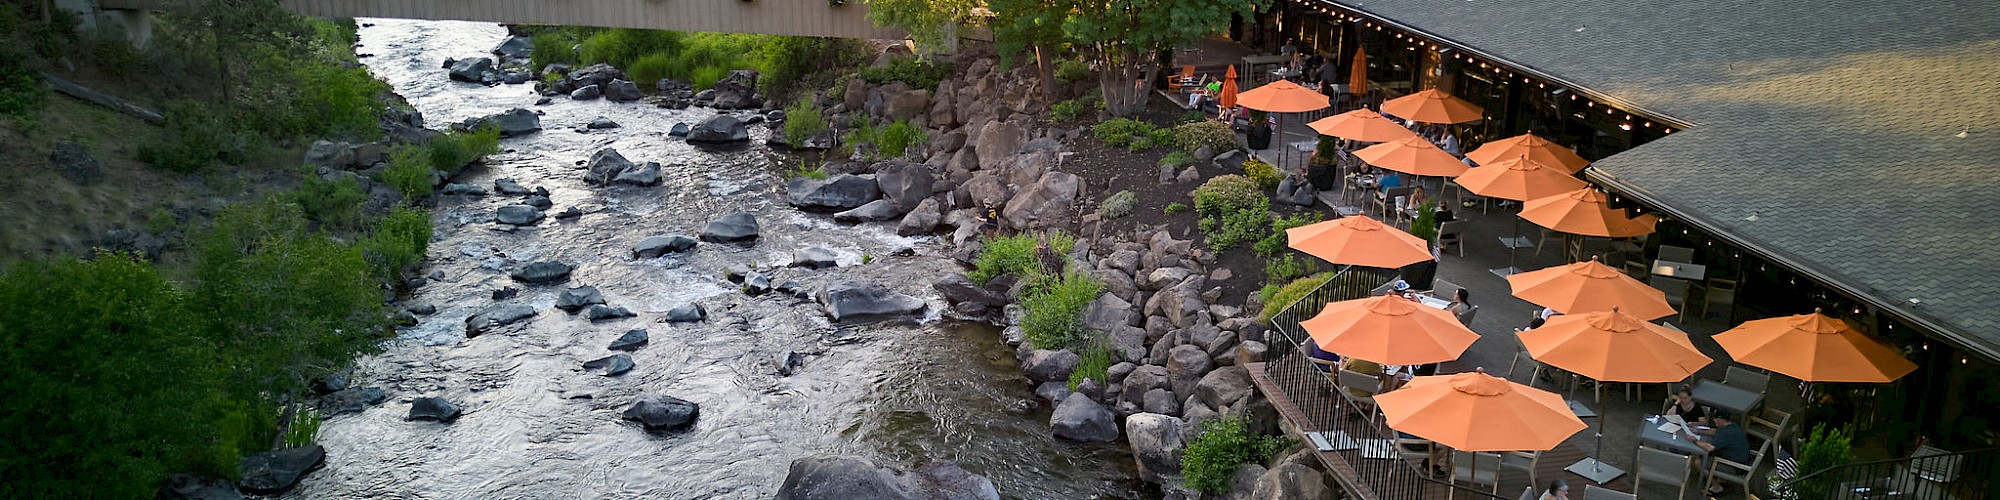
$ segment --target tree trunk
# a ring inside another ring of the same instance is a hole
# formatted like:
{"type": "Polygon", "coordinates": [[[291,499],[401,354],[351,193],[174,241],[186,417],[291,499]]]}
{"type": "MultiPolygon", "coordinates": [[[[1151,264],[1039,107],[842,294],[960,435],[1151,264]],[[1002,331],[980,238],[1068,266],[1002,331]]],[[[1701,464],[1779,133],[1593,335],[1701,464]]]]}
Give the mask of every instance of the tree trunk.
{"type": "Polygon", "coordinates": [[[1034,48],[1036,56],[1038,75],[1042,84],[1045,101],[1052,104],[1059,101],[1061,97],[1055,85],[1054,70],[1055,64],[1052,60],[1051,51],[1045,44],[1036,44],[1034,48]]]}
{"type": "Polygon", "coordinates": [[[1129,50],[1120,50],[1113,53],[1107,53],[1100,56],[1103,69],[1100,73],[1100,87],[1104,95],[1106,111],[1115,117],[1132,117],[1143,111],[1146,101],[1147,86],[1144,77],[1149,76],[1151,72],[1142,70],[1139,58],[1129,50]]]}

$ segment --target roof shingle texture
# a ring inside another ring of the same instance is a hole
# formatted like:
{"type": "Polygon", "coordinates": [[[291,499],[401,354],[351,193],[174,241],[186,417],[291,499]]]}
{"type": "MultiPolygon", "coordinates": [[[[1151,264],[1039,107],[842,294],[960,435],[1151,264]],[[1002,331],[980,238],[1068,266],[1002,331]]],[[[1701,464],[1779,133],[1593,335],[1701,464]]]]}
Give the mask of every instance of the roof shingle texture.
{"type": "Polygon", "coordinates": [[[1340,2],[1693,124],[1691,128],[1599,161],[1594,168],[1735,237],[1804,263],[1816,271],[1898,305],[1900,310],[1940,322],[1961,338],[2000,351],[2000,10],[1989,0],[1898,2],[1863,1],[1605,0],[1584,2],[1544,0],[1352,0],[1340,2]]]}

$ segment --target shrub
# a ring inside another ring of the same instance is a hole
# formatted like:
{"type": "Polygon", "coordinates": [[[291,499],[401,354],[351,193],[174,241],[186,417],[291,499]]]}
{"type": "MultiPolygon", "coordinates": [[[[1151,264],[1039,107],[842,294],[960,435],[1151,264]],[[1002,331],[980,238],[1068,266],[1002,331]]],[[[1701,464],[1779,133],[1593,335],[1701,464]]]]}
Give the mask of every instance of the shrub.
{"type": "Polygon", "coordinates": [[[323,228],[334,229],[346,229],[358,224],[362,216],[362,204],[366,198],[358,182],[350,178],[340,178],[336,180],[327,180],[315,175],[308,175],[299,188],[290,193],[291,201],[299,205],[308,219],[323,228]]]}
{"type": "Polygon", "coordinates": [[[1218,154],[1236,148],[1236,135],[1227,124],[1219,121],[1200,120],[1179,125],[1173,128],[1174,143],[1178,148],[1190,153],[1204,146],[1208,146],[1211,151],[1218,154]]]}
{"type": "Polygon", "coordinates": [[[179,222],[175,214],[163,207],[157,207],[148,217],[144,226],[149,233],[160,235],[173,231],[179,227],[179,222]]]}
{"type": "Polygon", "coordinates": [[[138,159],[155,167],[182,173],[192,173],[203,169],[219,160],[238,163],[244,160],[245,145],[221,112],[204,103],[187,100],[170,101],[163,109],[162,134],[156,139],[140,145],[136,153],[138,159]]]}
{"type": "MultiPolygon", "coordinates": [[[[1298,279],[1275,289],[1268,287],[1261,291],[1263,308],[1258,316],[1258,320],[1268,324],[1271,318],[1309,293],[1323,285],[1336,275],[1332,272],[1326,272],[1298,279]]],[[[1303,304],[1302,314],[1316,314],[1323,304],[1303,304]]]]}
{"type": "Polygon", "coordinates": [[[1206,235],[1211,251],[1222,252],[1233,248],[1238,245],[1263,239],[1270,226],[1271,218],[1269,214],[1268,201],[1260,197],[1253,206],[1226,213],[1220,217],[1207,219],[1217,221],[1206,235]]]}
{"type": "Polygon", "coordinates": [[[403,194],[406,199],[417,200],[429,195],[436,188],[435,175],[432,170],[429,152],[422,147],[405,145],[394,148],[391,152],[389,166],[382,172],[382,180],[403,194]]]}
{"type": "Polygon", "coordinates": [[[1068,388],[1073,391],[1086,379],[1099,381],[1100,385],[1107,383],[1107,376],[1108,368],[1116,362],[1111,352],[1101,339],[1094,342],[1079,352],[1080,361],[1077,367],[1073,370],[1068,379],[1068,388]]]}
{"type": "Polygon", "coordinates": [[[498,152],[499,131],[492,127],[485,127],[479,130],[470,132],[457,132],[441,135],[433,139],[427,147],[431,166],[449,175],[454,175],[465,166],[486,156],[498,152]]]}
{"type": "Polygon", "coordinates": [[[1239,414],[1203,421],[1194,437],[1186,446],[1182,461],[1182,473],[1190,488],[1218,495],[1228,493],[1235,469],[1241,464],[1262,461],[1292,447],[1293,441],[1272,436],[1256,436],[1248,428],[1248,417],[1239,414]]]}
{"type": "Polygon", "coordinates": [[[1058,122],[1066,122],[1081,117],[1086,110],[1086,104],[1081,99],[1071,99],[1058,102],[1051,106],[1050,110],[1051,114],[1051,120],[1058,122]]]}
{"type": "Polygon", "coordinates": [[[531,55],[531,64],[534,70],[539,71],[550,64],[559,63],[574,65],[582,62],[577,46],[597,31],[590,28],[564,27],[549,30],[533,35],[533,49],[531,55]]]}
{"type": "Polygon", "coordinates": [[[1242,165],[1246,176],[1255,181],[1262,190],[1274,190],[1282,180],[1281,176],[1273,165],[1256,159],[1247,159],[1242,165]]]}
{"type": "Polygon", "coordinates": [[[46,94],[31,68],[27,66],[24,55],[7,49],[0,49],[0,116],[27,117],[40,108],[46,94]]]}
{"type": "Polygon", "coordinates": [[[1163,156],[1158,162],[1159,165],[1177,168],[1192,164],[1196,161],[1193,157],[1186,153],[1179,151],[1173,151],[1163,156]]]}
{"type": "Polygon", "coordinates": [[[1131,215],[1136,205],[1136,194],[1128,190],[1122,190],[1108,197],[1101,203],[1097,213],[1105,219],[1114,219],[1131,215]]]}
{"type": "Polygon", "coordinates": [[[381,137],[380,118],[383,108],[376,98],[392,90],[388,84],[375,78],[362,67],[311,59],[290,63],[292,86],[297,93],[285,95],[290,101],[261,107],[258,111],[244,114],[248,126],[259,127],[268,135],[273,130],[282,131],[282,136],[311,137],[338,135],[371,140],[381,137]],[[256,117],[271,117],[279,123],[258,126],[256,117]]]}
{"type": "Polygon", "coordinates": [[[1427,201],[1418,206],[1418,213],[1411,226],[1410,234],[1418,237],[1428,243],[1434,242],[1437,236],[1436,208],[1435,203],[1427,201]]]}
{"type": "Polygon", "coordinates": [[[928,139],[926,132],[921,128],[912,124],[905,120],[898,120],[880,131],[875,138],[874,142],[883,158],[897,158],[902,157],[909,147],[922,144],[928,139]]]}
{"type": "Polygon", "coordinates": [[[995,277],[1010,273],[1023,281],[1032,283],[1043,278],[1041,265],[1036,254],[1040,239],[1047,238],[1051,251],[1059,255],[1066,255],[1075,246],[1074,238],[1062,232],[1026,233],[989,239],[985,241],[979,256],[974,263],[974,270],[967,275],[975,283],[983,284],[995,277]]]}
{"type": "Polygon", "coordinates": [[[1152,144],[1159,145],[1173,144],[1174,136],[1172,129],[1168,128],[1153,128],[1147,132],[1146,137],[1152,144]]]}
{"type": "Polygon", "coordinates": [[[1092,127],[1094,136],[1106,144],[1115,147],[1126,147],[1136,139],[1148,137],[1156,127],[1147,122],[1125,118],[1116,118],[1098,124],[1092,127]]]}
{"type": "MultiPolygon", "coordinates": [[[[1851,435],[1847,430],[1839,428],[1829,429],[1823,424],[1816,424],[1800,446],[1797,462],[1797,477],[1803,477],[1823,470],[1852,463],[1851,435]]],[[[1807,479],[1794,485],[1799,498],[1829,498],[1834,492],[1834,477],[1821,476],[1807,479]]]]}
{"type": "Polygon", "coordinates": [[[582,40],[579,50],[580,62],[585,64],[606,63],[621,68],[629,68],[636,62],[651,55],[664,55],[670,57],[683,51],[687,44],[687,34],[674,31],[616,28],[595,33],[582,40]]]}
{"type": "Polygon", "coordinates": [[[1310,260],[1301,261],[1293,254],[1287,254],[1280,258],[1271,259],[1266,262],[1265,269],[1268,284],[1282,284],[1310,274],[1314,272],[1316,265],[1310,260]]]}
{"type": "Polygon", "coordinates": [[[1169,204],[1163,209],[1163,213],[1168,214],[1174,214],[1184,212],[1190,209],[1188,205],[1178,202],[1174,202],[1169,204]]]}
{"type": "Polygon", "coordinates": [[[1305,211],[1290,216],[1278,217],[1272,221],[1271,233],[1253,246],[1253,250],[1260,256],[1270,257],[1288,247],[1288,241],[1287,230],[1319,222],[1321,218],[1319,212],[1305,211]]]}
{"type": "Polygon", "coordinates": [[[762,45],[759,57],[762,63],[759,84],[764,87],[766,95],[777,96],[791,95],[797,91],[829,88],[840,73],[863,63],[870,54],[865,42],[853,39],[794,36],[773,36],[762,45]]]}
{"type": "Polygon", "coordinates": [[[420,208],[398,207],[378,222],[372,234],[360,241],[359,245],[378,277],[386,282],[395,282],[402,271],[414,268],[422,263],[433,231],[428,211],[420,208]]]}
{"type": "Polygon", "coordinates": [[[1211,179],[1190,193],[1195,200],[1194,207],[1203,217],[1218,217],[1253,207],[1268,207],[1268,200],[1252,179],[1238,175],[1222,175],[1211,179]]]}
{"type": "Polygon", "coordinates": [[[807,139],[828,129],[829,125],[828,120],[823,111],[816,103],[811,95],[806,95],[800,97],[795,103],[785,109],[785,120],[783,126],[784,138],[793,145],[803,144],[807,139]]]}
{"type": "Polygon", "coordinates": [[[887,66],[862,68],[858,75],[869,83],[879,85],[899,81],[903,82],[913,89],[935,89],[940,81],[947,77],[951,68],[928,61],[911,58],[895,59],[887,66]]]}
{"type": "Polygon", "coordinates": [[[675,62],[671,55],[666,53],[654,53],[638,58],[623,69],[626,74],[633,82],[656,82],[673,74],[675,62]]]}
{"type": "Polygon", "coordinates": [[[1068,272],[1061,276],[1029,287],[1020,299],[1023,313],[1020,326],[1036,348],[1047,349],[1060,349],[1073,347],[1083,337],[1082,312],[1103,291],[1104,286],[1087,273],[1068,272]]]}
{"type": "Polygon", "coordinates": [[[1055,69],[1054,74],[1055,78],[1064,83],[1071,83],[1091,78],[1094,74],[1085,62],[1074,60],[1063,60],[1058,63],[1055,69]]]}
{"type": "Polygon", "coordinates": [[[1155,144],[1151,137],[1142,135],[1143,136],[1132,136],[1126,144],[1125,149],[1129,152],[1135,153],[1152,148],[1155,144]]]}

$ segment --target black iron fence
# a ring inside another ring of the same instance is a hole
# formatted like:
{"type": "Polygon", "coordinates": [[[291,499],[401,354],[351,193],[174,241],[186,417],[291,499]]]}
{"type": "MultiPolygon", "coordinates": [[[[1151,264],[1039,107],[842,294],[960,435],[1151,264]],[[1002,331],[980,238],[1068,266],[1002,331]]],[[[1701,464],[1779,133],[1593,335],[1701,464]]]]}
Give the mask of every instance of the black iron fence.
{"type": "MultiPolygon", "coordinates": [[[[1278,390],[1299,408],[1307,421],[1298,423],[1301,431],[1318,434],[1318,439],[1308,435],[1308,447],[1324,440],[1349,470],[1334,470],[1358,497],[1392,500],[1453,497],[1479,500],[1504,498],[1491,494],[1491,485],[1472,489],[1432,477],[1421,462],[1427,451],[1402,452],[1392,445],[1396,434],[1373,416],[1374,408],[1349,403],[1337,393],[1332,377],[1316,368],[1300,348],[1310,337],[1298,323],[1318,313],[1327,303],[1366,297],[1375,289],[1394,278],[1387,270],[1347,267],[1337,272],[1333,278],[1272,317],[1265,373],[1278,390]]],[[[1497,471],[1480,471],[1480,475],[1498,476],[1497,471]]]]}
{"type": "Polygon", "coordinates": [[[1952,453],[1922,446],[1909,458],[1849,464],[1806,474],[1778,486],[1797,493],[1797,498],[1853,500],[1959,500],[2000,498],[2000,447],[1952,453]]]}

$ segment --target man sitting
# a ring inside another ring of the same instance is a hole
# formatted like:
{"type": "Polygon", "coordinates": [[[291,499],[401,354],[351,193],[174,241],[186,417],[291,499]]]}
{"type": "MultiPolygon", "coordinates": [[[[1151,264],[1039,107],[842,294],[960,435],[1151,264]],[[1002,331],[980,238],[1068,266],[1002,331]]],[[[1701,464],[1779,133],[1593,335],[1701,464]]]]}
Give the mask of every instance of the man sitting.
{"type": "MultiPolygon", "coordinates": [[[[1717,457],[1739,463],[1748,463],[1753,459],[1744,429],[1733,421],[1733,415],[1726,409],[1716,409],[1709,414],[1709,420],[1715,427],[1702,430],[1687,429],[1683,432],[1691,441],[1707,452],[1710,457],[1717,457]],[[1708,442],[1696,439],[1695,433],[1710,436],[1708,442]]],[[[1707,491],[1712,495],[1718,495],[1724,492],[1720,484],[1712,480],[1707,491]]]]}

